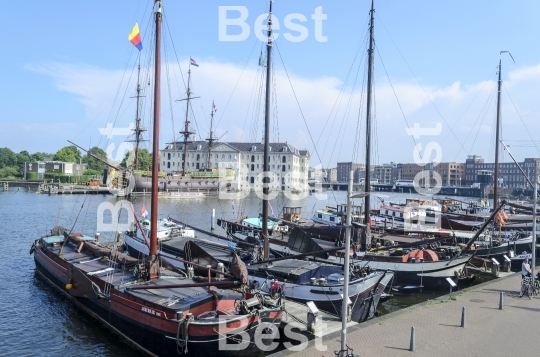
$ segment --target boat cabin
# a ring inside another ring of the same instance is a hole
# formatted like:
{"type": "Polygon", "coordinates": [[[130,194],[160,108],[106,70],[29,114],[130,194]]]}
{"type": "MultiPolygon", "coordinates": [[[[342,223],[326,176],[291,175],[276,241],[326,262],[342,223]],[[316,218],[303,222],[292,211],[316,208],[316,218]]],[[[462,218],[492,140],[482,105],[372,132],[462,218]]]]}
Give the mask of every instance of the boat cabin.
{"type": "Polygon", "coordinates": [[[302,211],[302,207],[291,207],[287,206],[283,208],[283,220],[286,221],[295,223],[299,223],[301,218],[302,211]]]}

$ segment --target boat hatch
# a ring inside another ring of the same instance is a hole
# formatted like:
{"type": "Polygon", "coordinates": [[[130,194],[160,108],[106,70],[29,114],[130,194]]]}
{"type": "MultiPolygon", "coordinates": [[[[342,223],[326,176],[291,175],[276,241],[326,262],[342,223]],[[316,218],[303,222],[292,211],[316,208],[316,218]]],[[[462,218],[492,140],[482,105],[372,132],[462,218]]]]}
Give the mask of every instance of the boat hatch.
{"type": "Polygon", "coordinates": [[[49,236],[51,237],[46,237],[42,238],[42,242],[43,241],[48,245],[49,245],[53,246],[63,242],[64,241],[64,237],[62,236],[49,236]]]}
{"type": "Polygon", "coordinates": [[[333,274],[328,275],[327,279],[330,281],[336,282],[340,282],[340,283],[344,281],[344,275],[342,274],[337,273],[333,273],[333,274]]]}
{"type": "Polygon", "coordinates": [[[79,240],[86,241],[95,241],[95,238],[93,237],[88,236],[84,235],[77,237],[79,240]]]}

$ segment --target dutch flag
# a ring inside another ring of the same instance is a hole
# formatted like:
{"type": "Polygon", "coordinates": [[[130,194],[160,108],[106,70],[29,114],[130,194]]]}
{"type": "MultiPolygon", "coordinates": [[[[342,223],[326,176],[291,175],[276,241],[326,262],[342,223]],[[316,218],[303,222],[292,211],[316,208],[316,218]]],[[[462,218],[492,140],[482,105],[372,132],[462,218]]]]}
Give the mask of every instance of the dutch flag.
{"type": "Polygon", "coordinates": [[[194,59],[190,57],[190,61],[191,65],[198,67],[199,67],[199,66],[194,59]]]}
{"type": "Polygon", "coordinates": [[[141,216],[145,219],[148,219],[149,214],[148,213],[146,208],[144,204],[143,204],[140,211],[141,216]]]}

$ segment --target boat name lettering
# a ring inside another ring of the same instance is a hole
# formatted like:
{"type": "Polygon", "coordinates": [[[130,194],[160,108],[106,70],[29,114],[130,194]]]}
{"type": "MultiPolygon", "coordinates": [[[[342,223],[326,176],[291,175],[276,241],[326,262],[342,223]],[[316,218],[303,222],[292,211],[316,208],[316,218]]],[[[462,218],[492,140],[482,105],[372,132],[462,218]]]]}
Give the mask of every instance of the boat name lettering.
{"type": "Polygon", "coordinates": [[[142,306],[141,309],[141,311],[151,314],[156,316],[161,317],[161,313],[149,308],[148,307],[142,306]]]}

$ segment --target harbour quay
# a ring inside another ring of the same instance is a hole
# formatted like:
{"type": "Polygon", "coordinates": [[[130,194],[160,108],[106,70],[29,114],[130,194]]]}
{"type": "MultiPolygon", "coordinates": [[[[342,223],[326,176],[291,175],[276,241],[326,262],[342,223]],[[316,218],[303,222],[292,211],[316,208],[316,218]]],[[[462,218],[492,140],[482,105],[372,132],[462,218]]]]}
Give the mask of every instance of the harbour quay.
{"type": "MultiPolygon", "coordinates": [[[[351,326],[347,328],[347,345],[358,355],[363,357],[426,356],[454,357],[459,356],[510,356],[533,353],[540,328],[540,320],[537,315],[540,311],[540,296],[534,295],[530,300],[527,296],[519,297],[521,273],[515,273],[499,279],[465,289],[451,295],[447,295],[391,313],[364,323],[351,326]]],[[[283,356],[334,356],[334,352],[340,350],[340,331],[323,336],[319,346],[327,346],[325,351],[317,350],[314,340],[309,341],[307,349],[297,352],[285,350],[269,355],[274,357],[283,356]]]]}

